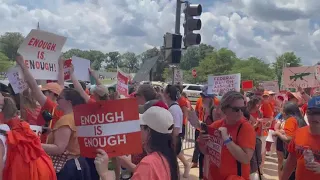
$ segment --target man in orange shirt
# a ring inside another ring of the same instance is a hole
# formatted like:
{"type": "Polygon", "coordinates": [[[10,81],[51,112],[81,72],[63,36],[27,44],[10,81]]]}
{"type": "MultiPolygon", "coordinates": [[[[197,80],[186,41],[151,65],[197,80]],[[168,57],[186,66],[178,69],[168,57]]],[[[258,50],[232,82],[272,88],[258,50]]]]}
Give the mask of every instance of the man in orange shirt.
{"type": "Polygon", "coordinates": [[[288,148],[289,154],[283,173],[282,180],[288,180],[291,174],[296,167],[296,180],[313,180],[320,179],[320,118],[320,96],[316,96],[311,99],[308,103],[307,117],[310,125],[304,127],[297,130],[295,135],[288,148]]]}

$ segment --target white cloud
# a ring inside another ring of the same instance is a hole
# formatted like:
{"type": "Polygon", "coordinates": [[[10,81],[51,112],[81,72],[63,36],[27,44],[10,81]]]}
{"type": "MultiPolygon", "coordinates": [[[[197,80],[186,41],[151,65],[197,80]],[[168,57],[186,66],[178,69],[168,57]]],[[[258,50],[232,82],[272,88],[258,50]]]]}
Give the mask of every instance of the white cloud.
{"type": "MultiPolygon", "coordinates": [[[[69,37],[64,50],[72,48],[100,50],[104,52],[113,51],[131,51],[139,53],[153,46],[162,46],[164,32],[173,32],[175,17],[175,0],[59,0],[51,1],[27,0],[0,0],[0,34],[9,31],[18,31],[25,35],[40,22],[40,27],[45,30],[60,34],[69,37]]],[[[274,61],[275,57],[287,51],[293,51],[300,56],[305,64],[313,64],[319,60],[320,56],[319,50],[320,42],[319,16],[320,0],[232,0],[228,1],[218,0],[211,1],[205,0],[196,1],[205,4],[204,11],[201,17],[203,25],[201,31],[203,43],[211,44],[218,48],[226,47],[236,52],[238,56],[244,58],[252,56],[260,57],[268,62],[274,61]]]]}

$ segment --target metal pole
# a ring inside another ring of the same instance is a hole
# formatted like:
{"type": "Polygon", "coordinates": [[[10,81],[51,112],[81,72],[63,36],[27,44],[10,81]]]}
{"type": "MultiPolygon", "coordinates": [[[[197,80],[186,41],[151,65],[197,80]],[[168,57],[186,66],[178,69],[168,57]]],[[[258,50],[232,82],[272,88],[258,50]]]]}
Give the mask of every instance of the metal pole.
{"type": "Polygon", "coordinates": [[[180,34],[180,27],[181,11],[181,4],[182,4],[181,0],[177,0],[176,13],[175,29],[175,34],[180,34]]]}
{"type": "MultiPolygon", "coordinates": [[[[180,27],[181,11],[181,7],[182,3],[181,0],[177,0],[176,11],[175,29],[175,34],[180,34],[180,27]]],[[[175,82],[174,83],[175,72],[175,66],[172,66],[172,86],[175,82]]]]}

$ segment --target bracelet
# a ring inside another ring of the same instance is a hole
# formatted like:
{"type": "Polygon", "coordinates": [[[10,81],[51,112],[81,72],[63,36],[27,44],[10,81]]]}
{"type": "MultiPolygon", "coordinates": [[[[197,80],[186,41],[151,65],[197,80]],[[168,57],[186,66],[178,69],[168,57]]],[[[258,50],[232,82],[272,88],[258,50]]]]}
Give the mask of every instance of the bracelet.
{"type": "Polygon", "coordinates": [[[231,141],[232,143],[232,139],[230,137],[222,143],[225,145],[226,145],[230,143],[231,141]]]}

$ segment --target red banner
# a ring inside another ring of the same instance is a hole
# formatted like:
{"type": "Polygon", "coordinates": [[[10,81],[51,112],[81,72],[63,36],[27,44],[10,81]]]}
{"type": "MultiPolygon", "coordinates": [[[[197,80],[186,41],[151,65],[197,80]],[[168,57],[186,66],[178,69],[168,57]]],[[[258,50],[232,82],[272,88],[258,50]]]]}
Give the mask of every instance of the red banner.
{"type": "Polygon", "coordinates": [[[251,80],[244,80],[246,81],[242,81],[242,88],[245,92],[246,91],[253,89],[253,81],[251,80]]]}
{"type": "Polygon", "coordinates": [[[74,113],[75,124],[77,127],[78,140],[80,146],[81,156],[92,158],[96,157],[96,149],[103,149],[108,153],[109,157],[113,157],[130,154],[137,154],[142,152],[142,145],[139,119],[138,104],[136,99],[125,99],[105,101],[100,101],[95,103],[85,104],[77,106],[73,109],[74,113]]]}
{"type": "Polygon", "coordinates": [[[130,96],[129,95],[128,91],[129,93],[128,87],[129,79],[126,75],[126,74],[119,70],[118,69],[117,76],[117,92],[120,94],[118,95],[122,95],[126,97],[130,96]]]}

